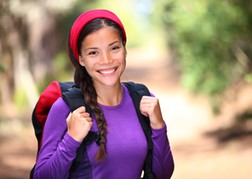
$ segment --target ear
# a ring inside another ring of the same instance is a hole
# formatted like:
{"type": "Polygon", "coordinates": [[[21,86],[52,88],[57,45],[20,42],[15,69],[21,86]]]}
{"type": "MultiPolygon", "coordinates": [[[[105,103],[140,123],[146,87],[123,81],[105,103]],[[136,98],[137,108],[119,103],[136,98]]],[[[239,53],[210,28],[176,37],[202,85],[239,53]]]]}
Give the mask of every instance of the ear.
{"type": "Polygon", "coordinates": [[[85,67],[84,59],[82,58],[83,57],[79,55],[79,64],[84,67],[85,67]]]}
{"type": "Polygon", "coordinates": [[[124,46],[125,51],[124,54],[126,59],[127,55],[127,50],[124,46]]]}

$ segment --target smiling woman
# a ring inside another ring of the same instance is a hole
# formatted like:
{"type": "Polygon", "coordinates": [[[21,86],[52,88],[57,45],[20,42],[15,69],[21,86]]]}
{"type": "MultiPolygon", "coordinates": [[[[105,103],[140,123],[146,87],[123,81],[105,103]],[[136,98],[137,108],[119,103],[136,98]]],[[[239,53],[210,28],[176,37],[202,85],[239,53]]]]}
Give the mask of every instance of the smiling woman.
{"type": "MultiPolygon", "coordinates": [[[[80,50],[79,61],[80,65],[84,67],[93,80],[93,85],[95,86],[97,93],[99,90],[102,95],[103,84],[105,86],[114,86],[120,84],[120,78],[125,68],[126,62],[125,58],[126,56],[126,50],[118,31],[113,28],[106,25],[106,21],[102,19],[97,19],[96,22],[101,21],[100,23],[104,26],[98,31],[96,31],[90,34],[83,40],[82,45],[80,50]]],[[[119,104],[120,98],[114,106],[115,105],[119,104]]],[[[101,95],[102,98],[106,96],[101,95]]],[[[102,102],[98,100],[99,103],[102,102]]]]}
{"type": "Polygon", "coordinates": [[[141,98],[139,103],[135,106],[131,93],[126,84],[121,82],[121,77],[125,69],[126,63],[126,33],[120,20],[113,12],[106,10],[99,9],[85,12],[78,17],[72,26],[69,37],[69,53],[70,59],[75,68],[74,80],[76,88],[80,90],[85,102],[87,108],[82,106],[71,112],[69,107],[61,97],[53,104],[44,127],[42,144],[34,172],[34,178],[58,178],[62,179],[73,178],[92,178],[96,179],[100,178],[119,179],[139,179],[144,169],[144,178],[149,179],[155,178],[160,179],[166,179],[171,177],[174,169],[174,163],[167,135],[166,126],[160,109],[159,100],[152,94],[141,98]],[[81,159],[77,169],[72,171],[72,164],[75,159],[80,146],[88,139],[88,135],[91,130],[99,134],[99,140],[84,147],[81,159]],[[146,130],[142,127],[142,123],[138,116],[143,116],[148,117],[149,136],[146,136],[146,130]],[[90,114],[86,109],[90,109],[90,114]]]}

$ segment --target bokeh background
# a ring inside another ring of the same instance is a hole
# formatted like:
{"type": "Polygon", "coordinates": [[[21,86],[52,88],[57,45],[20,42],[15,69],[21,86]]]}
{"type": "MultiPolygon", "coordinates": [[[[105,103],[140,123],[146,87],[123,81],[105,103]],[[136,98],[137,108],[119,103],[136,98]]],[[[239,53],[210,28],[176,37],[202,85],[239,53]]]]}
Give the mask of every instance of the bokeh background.
{"type": "Polygon", "coordinates": [[[37,146],[31,122],[31,114],[40,93],[52,80],[65,81],[72,80],[73,69],[68,59],[66,48],[68,33],[75,18],[83,11],[94,8],[104,8],[114,11],[121,19],[125,26],[128,38],[127,47],[128,51],[127,60],[127,68],[122,80],[132,80],[138,82],[145,83],[160,100],[161,106],[168,130],[168,134],[175,161],[174,179],[247,179],[251,178],[252,164],[252,35],[252,1],[242,0],[193,0],[189,1],[183,0],[92,0],[0,0],[0,156],[0,179],[19,179],[28,178],[29,172],[35,162],[37,146]]]}

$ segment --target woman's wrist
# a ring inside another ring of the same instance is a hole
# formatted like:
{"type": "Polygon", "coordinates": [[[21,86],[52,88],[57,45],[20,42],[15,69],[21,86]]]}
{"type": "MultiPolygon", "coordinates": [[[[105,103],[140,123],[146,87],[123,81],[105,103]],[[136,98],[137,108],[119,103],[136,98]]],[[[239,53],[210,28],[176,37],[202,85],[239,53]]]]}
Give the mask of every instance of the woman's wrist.
{"type": "Polygon", "coordinates": [[[152,121],[150,124],[152,129],[160,129],[164,127],[165,123],[163,120],[162,121],[154,123],[152,121]]]}

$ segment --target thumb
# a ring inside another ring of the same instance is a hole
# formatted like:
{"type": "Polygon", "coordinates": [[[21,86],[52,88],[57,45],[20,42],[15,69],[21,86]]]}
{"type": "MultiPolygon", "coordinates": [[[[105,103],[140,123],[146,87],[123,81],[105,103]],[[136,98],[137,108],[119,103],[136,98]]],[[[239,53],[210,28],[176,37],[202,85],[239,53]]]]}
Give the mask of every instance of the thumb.
{"type": "Polygon", "coordinates": [[[141,114],[145,116],[145,117],[149,117],[148,113],[144,111],[144,110],[140,108],[140,110],[141,114]]]}
{"type": "Polygon", "coordinates": [[[146,117],[150,116],[147,114],[149,113],[144,112],[142,112],[140,113],[146,117]]]}
{"type": "Polygon", "coordinates": [[[67,126],[71,118],[71,111],[66,119],[66,120],[67,126]]]}

